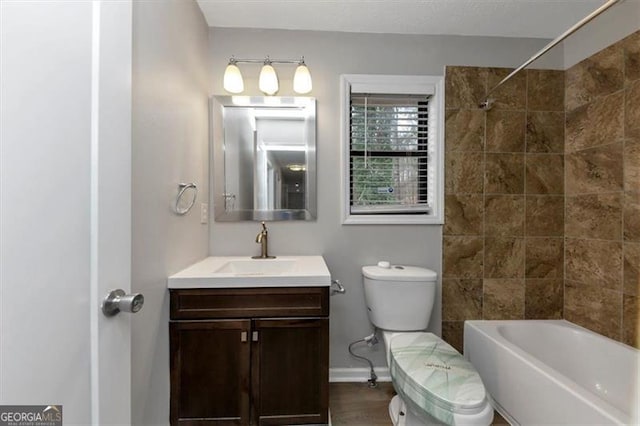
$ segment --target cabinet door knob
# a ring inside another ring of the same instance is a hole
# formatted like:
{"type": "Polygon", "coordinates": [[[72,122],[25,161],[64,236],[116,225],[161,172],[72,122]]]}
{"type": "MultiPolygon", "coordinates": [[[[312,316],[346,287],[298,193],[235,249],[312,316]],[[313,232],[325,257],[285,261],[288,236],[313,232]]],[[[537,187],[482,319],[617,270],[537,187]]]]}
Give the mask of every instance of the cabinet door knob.
{"type": "Polygon", "coordinates": [[[249,334],[245,331],[242,331],[241,334],[241,342],[247,342],[247,334],[249,334]]]}
{"type": "Polygon", "coordinates": [[[252,340],[253,342],[257,342],[258,340],[258,331],[253,331],[252,334],[252,340]]]}

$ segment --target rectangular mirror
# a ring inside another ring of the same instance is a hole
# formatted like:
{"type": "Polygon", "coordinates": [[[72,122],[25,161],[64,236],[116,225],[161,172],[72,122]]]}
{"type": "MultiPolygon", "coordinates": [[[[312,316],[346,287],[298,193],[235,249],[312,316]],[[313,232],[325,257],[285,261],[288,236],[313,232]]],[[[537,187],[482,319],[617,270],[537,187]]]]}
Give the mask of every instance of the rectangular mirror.
{"type": "Polygon", "coordinates": [[[211,102],[213,192],[214,214],[215,221],[239,221],[314,220],[316,215],[316,193],[315,98],[305,97],[279,97],[213,96],[211,102]]]}

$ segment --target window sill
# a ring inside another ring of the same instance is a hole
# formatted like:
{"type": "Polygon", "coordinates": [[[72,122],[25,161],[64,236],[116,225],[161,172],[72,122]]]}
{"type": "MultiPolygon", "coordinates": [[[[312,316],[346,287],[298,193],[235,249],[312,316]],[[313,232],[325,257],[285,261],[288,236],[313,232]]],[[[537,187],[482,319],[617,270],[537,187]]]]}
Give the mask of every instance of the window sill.
{"type": "Polygon", "coordinates": [[[443,219],[436,216],[397,215],[350,215],[343,219],[342,225],[443,225],[444,223],[443,219]]]}

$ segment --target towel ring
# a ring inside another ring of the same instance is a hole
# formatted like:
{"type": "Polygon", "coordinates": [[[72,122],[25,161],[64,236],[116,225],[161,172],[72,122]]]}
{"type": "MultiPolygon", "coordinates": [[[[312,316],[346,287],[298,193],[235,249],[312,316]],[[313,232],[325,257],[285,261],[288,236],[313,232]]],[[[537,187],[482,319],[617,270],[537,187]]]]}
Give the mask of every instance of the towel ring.
{"type": "Polygon", "coordinates": [[[178,186],[180,189],[176,198],[174,209],[175,213],[179,215],[184,215],[189,212],[195,203],[197,196],[197,188],[195,183],[180,183],[178,186]],[[192,187],[194,191],[193,197],[189,203],[187,207],[180,207],[180,205],[182,198],[186,191],[192,187]]]}

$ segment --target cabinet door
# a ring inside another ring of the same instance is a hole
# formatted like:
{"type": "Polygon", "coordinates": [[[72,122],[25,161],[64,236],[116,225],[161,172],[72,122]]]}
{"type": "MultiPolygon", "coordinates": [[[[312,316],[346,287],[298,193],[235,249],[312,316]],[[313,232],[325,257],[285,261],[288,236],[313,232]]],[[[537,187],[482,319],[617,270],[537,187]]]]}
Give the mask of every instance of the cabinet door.
{"type": "Polygon", "coordinates": [[[170,417],[172,425],[249,425],[250,347],[248,340],[250,320],[212,320],[210,321],[178,321],[170,323],[171,373],[171,410],[170,417]]]}
{"type": "Polygon", "coordinates": [[[262,425],[320,424],[328,422],[328,394],[329,322],[328,318],[295,318],[291,319],[263,319],[255,320],[253,329],[257,340],[252,343],[252,408],[253,422],[262,425]]]}

